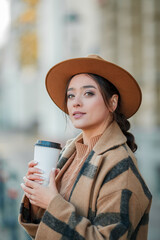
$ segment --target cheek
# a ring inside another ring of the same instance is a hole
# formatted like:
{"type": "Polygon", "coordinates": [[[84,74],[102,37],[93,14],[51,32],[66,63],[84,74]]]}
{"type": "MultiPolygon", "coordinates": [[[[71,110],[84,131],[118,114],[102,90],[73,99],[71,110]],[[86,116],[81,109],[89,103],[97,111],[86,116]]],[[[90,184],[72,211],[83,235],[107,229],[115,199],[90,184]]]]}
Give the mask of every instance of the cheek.
{"type": "Polygon", "coordinates": [[[94,101],[96,102],[92,105],[92,113],[97,116],[97,118],[104,116],[107,116],[109,114],[109,110],[107,106],[105,104],[103,100],[104,99],[98,99],[98,101],[94,101]]]}
{"type": "Polygon", "coordinates": [[[67,106],[68,113],[70,116],[71,110],[71,104],[67,101],[66,107],[67,106]]]}
{"type": "Polygon", "coordinates": [[[103,99],[101,98],[97,98],[97,100],[96,98],[92,104],[92,108],[95,108],[93,109],[99,111],[101,109],[105,109],[103,110],[107,109],[107,106],[105,104],[103,99]]]}

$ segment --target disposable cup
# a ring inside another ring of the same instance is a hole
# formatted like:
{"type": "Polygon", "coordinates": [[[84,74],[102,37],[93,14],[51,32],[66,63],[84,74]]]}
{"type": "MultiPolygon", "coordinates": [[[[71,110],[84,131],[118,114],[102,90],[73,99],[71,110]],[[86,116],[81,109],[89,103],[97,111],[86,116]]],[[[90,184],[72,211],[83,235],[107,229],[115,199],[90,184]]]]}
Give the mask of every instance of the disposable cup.
{"type": "Polygon", "coordinates": [[[53,168],[56,168],[57,164],[58,157],[60,153],[61,148],[62,149],[60,144],[55,142],[46,141],[40,140],[38,140],[35,145],[34,150],[34,161],[38,162],[37,166],[35,166],[39,168],[43,171],[42,176],[44,178],[43,185],[48,185],[50,173],[53,168]]]}

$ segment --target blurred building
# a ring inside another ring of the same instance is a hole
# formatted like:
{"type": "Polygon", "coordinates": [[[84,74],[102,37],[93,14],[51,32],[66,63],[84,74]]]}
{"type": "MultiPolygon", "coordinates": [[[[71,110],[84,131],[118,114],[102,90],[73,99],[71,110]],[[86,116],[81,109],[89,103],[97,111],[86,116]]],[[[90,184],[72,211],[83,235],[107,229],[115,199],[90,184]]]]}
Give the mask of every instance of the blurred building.
{"type": "Polygon", "coordinates": [[[115,63],[128,70],[137,80],[142,88],[143,98],[142,106],[136,115],[132,119],[132,131],[134,132],[139,148],[137,155],[139,163],[142,173],[155,197],[156,201],[160,204],[160,190],[159,186],[160,172],[160,92],[160,75],[159,71],[160,61],[160,48],[159,44],[160,40],[160,0],[136,0],[132,1],[124,0],[83,0],[79,1],[71,0],[15,0],[10,2],[11,21],[9,37],[6,43],[0,49],[0,131],[5,132],[13,131],[30,133],[37,137],[60,141],[64,144],[67,139],[77,134],[77,130],[72,127],[70,123],[67,126],[65,116],[51,101],[45,89],[45,77],[47,72],[52,66],[60,61],[68,58],[86,56],[92,53],[98,54],[108,60],[115,63]]]}
{"type": "Polygon", "coordinates": [[[43,0],[26,0],[10,2],[11,16],[10,36],[7,42],[1,51],[1,58],[0,62],[1,74],[1,88],[1,113],[0,120],[2,125],[11,127],[22,128],[29,128],[36,125],[41,126],[40,129],[46,128],[50,120],[42,119],[49,114],[47,107],[49,101],[44,86],[45,75],[51,66],[64,59],[80,56],[85,56],[91,53],[96,53],[109,60],[125,68],[135,76],[142,88],[143,94],[143,102],[140,110],[133,120],[136,125],[142,126],[148,128],[159,125],[160,121],[160,112],[158,107],[160,102],[159,91],[159,67],[160,63],[159,38],[159,18],[160,4],[158,0],[151,1],[149,0],[144,1],[142,0],[128,1],[124,0],[118,1],[114,0],[110,1],[106,0],[84,0],[80,1],[68,0],[48,0],[47,3],[43,0]]]}
{"type": "Polygon", "coordinates": [[[159,125],[160,120],[159,113],[159,98],[160,94],[159,90],[160,86],[160,76],[159,72],[160,60],[159,40],[160,36],[159,29],[160,25],[159,21],[160,13],[160,3],[158,0],[150,1],[151,0],[143,1],[144,0],[128,1],[123,0],[119,1],[114,0],[112,1],[103,1],[101,10],[103,35],[102,34],[101,51],[105,57],[124,67],[135,76],[141,86],[143,93],[143,102],[139,113],[134,119],[138,125],[148,128],[159,125]]]}

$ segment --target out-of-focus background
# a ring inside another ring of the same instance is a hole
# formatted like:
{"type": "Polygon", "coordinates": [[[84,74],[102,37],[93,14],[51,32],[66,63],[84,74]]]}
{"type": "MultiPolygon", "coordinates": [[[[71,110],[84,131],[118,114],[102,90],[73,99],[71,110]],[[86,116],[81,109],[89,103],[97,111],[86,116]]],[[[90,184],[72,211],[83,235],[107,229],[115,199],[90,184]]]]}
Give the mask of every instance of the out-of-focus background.
{"type": "Polygon", "coordinates": [[[153,195],[153,202],[150,215],[149,234],[149,240],[160,240],[160,234],[160,71],[160,0],[82,0],[78,1],[72,0],[0,0],[0,240],[20,240],[30,239],[18,223],[17,218],[20,202],[23,194],[20,185],[27,170],[28,161],[33,159],[34,145],[37,139],[50,140],[59,142],[64,146],[66,140],[76,135],[77,131],[66,120],[62,112],[51,101],[45,89],[45,76],[48,70],[55,64],[65,59],[86,56],[90,54],[98,54],[104,58],[125,68],[136,78],[142,88],[143,96],[142,106],[136,115],[131,119],[132,129],[139,147],[136,153],[140,170],[153,195]]]}

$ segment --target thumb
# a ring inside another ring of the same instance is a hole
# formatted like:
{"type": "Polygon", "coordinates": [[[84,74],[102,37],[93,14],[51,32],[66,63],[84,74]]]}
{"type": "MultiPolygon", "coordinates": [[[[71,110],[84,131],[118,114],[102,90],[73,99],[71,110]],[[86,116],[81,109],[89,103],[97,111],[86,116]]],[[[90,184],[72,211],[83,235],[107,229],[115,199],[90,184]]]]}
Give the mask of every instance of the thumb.
{"type": "Polygon", "coordinates": [[[55,177],[59,174],[60,170],[58,167],[55,171],[55,177]]]}
{"type": "Polygon", "coordinates": [[[50,177],[49,186],[55,186],[56,184],[55,183],[56,169],[57,168],[53,168],[50,173],[50,177]]]}

